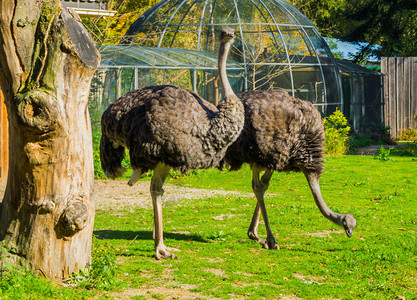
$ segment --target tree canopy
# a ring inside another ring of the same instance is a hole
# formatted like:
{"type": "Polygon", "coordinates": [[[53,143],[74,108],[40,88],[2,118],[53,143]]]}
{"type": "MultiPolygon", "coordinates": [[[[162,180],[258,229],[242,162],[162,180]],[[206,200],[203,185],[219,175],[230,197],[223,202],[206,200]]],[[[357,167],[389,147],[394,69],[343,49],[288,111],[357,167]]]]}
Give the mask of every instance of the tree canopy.
{"type": "MultiPolygon", "coordinates": [[[[328,37],[334,37],[348,42],[361,43],[367,43],[361,46],[361,51],[355,59],[360,62],[369,54],[379,56],[417,56],[417,11],[417,0],[293,0],[288,1],[297,8],[315,24],[322,35],[328,37]],[[373,48],[374,44],[381,45],[377,49],[373,48]]],[[[84,20],[98,44],[113,44],[117,43],[132,23],[149,8],[160,0],[110,0],[108,3],[109,9],[117,10],[117,14],[113,17],[89,18],[84,20]]]]}
{"type": "Polygon", "coordinates": [[[347,4],[346,9],[340,13],[344,23],[344,28],[340,35],[344,40],[352,42],[367,42],[368,45],[363,46],[356,59],[361,60],[366,54],[371,53],[377,56],[417,56],[417,43],[415,38],[417,31],[417,0],[352,0],[347,4]],[[377,49],[371,49],[371,44],[377,44],[381,46],[377,49]]]}
{"type": "Polygon", "coordinates": [[[118,11],[116,15],[112,17],[87,17],[83,18],[83,22],[90,31],[95,40],[98,45],[107,44],[117,44],[132,23],[149,8],[156,4],[160,0],[110,0],[107,2],[109,11],[110,10],[118,11]]]}
{"type": "Polygon", "coordinates": [[[361,47],[361,52],[354,58],[358,61],[362,61],[367,55],[372,54],[379,57],[384,56],[417,56],[417,42],[415,38],[417,33],[417,0],[310,0],[293,0],[292,3],[312,21],[318,28],[322,35],[327,36],[336,37],[346,41],[356,43],[363,42],[367,43],[361,47]],[[375,44],[382,46],[377,48],[371,47],[375,44]]]}

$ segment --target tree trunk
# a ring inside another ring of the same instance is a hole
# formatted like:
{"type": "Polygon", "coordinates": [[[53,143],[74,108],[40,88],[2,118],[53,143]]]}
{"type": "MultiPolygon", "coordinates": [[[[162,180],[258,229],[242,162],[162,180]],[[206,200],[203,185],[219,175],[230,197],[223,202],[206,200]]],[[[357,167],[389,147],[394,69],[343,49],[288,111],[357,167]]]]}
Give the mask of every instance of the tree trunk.
{"type": "Polygon", "coordinates": [[[0,0],[0,85],[5,97],[9,121],[9,168],[7,185],[0,213],[0,238],[10,253],[1,260],[21,264],[33,270],[37,270],[49,278],[60,280],[91,263],[91,242],[95,209],[92,196],[94,181],[91,127],[87,106],[90,83],[95,70],[99,64],[99,55],[79,18],[61,6],[58,0],[0,0]]]}

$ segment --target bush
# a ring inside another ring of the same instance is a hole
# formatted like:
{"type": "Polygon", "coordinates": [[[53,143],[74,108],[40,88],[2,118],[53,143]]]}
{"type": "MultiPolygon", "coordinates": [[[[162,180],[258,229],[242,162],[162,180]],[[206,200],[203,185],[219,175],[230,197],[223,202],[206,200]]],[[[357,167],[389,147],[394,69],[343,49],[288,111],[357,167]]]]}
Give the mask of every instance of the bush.
{"type": "Polygon", "coordinates": [[[410,127],[410,128],[402,130],[400,134],[398,135],[396,139],[399,141],[417,141],[417,130],[410,127]]]}
{"type": "Polygon", "coordinates": [[[324,118],[325,136],[325,153],[329,155],[345,155],[348,151],[348,141],[349,137],[348,134],[351,128],[347,124],[347,120],[344,116],[342,112],[337,109],[333,114],[326,118],[324,118]]]}
{"type": "Polygon", "coordinates": [[[348,140],[348,145],[349,147],[348,152],[351,154],[353,154],[357,152],[358,148],[365,147],[372,145],[373,143],[370,137],[367,135],[365,135],[359,134],[355,136],[351,136],[348,140]]]}

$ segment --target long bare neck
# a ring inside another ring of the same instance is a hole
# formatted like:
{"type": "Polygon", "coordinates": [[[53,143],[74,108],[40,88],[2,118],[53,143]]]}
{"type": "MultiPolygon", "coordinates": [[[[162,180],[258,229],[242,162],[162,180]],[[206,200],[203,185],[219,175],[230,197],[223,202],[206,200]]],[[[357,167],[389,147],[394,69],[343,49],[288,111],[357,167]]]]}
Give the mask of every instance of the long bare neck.
{"type": "Polygon", "coordinates": [[[318,180],[318,175],[309,173],[305,173],[308,182],[317,206],[324,217],[325,217],[337,225],[342,226],[343,214],[339,214],[334,212],[327,206],[322,197],[318,180]]]}
{"type": "Polygon", "coordinates": [[[235,95],[232,89],[229,81],[227,76],[226,67],[227,58],[230,50],[231,44],[233,43],[233,39],[230,40],[226,42],[221,42],[219,49],[218,60],[218,70],[221,83],[225,94],[225,98],[227,98],[232,95],[235,95]]]}

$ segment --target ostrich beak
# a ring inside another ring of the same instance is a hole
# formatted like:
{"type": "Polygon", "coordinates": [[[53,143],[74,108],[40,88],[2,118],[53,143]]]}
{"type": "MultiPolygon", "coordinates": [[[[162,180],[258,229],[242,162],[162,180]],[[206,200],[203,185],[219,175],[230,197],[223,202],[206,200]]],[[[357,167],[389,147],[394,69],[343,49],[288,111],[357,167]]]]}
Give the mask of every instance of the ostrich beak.
{"type": "Polygon", "coordinates": [[[345,231],[348,237],[351,238],[353,234],[353,230],[351,229],[345,229],[345,231]]]}

